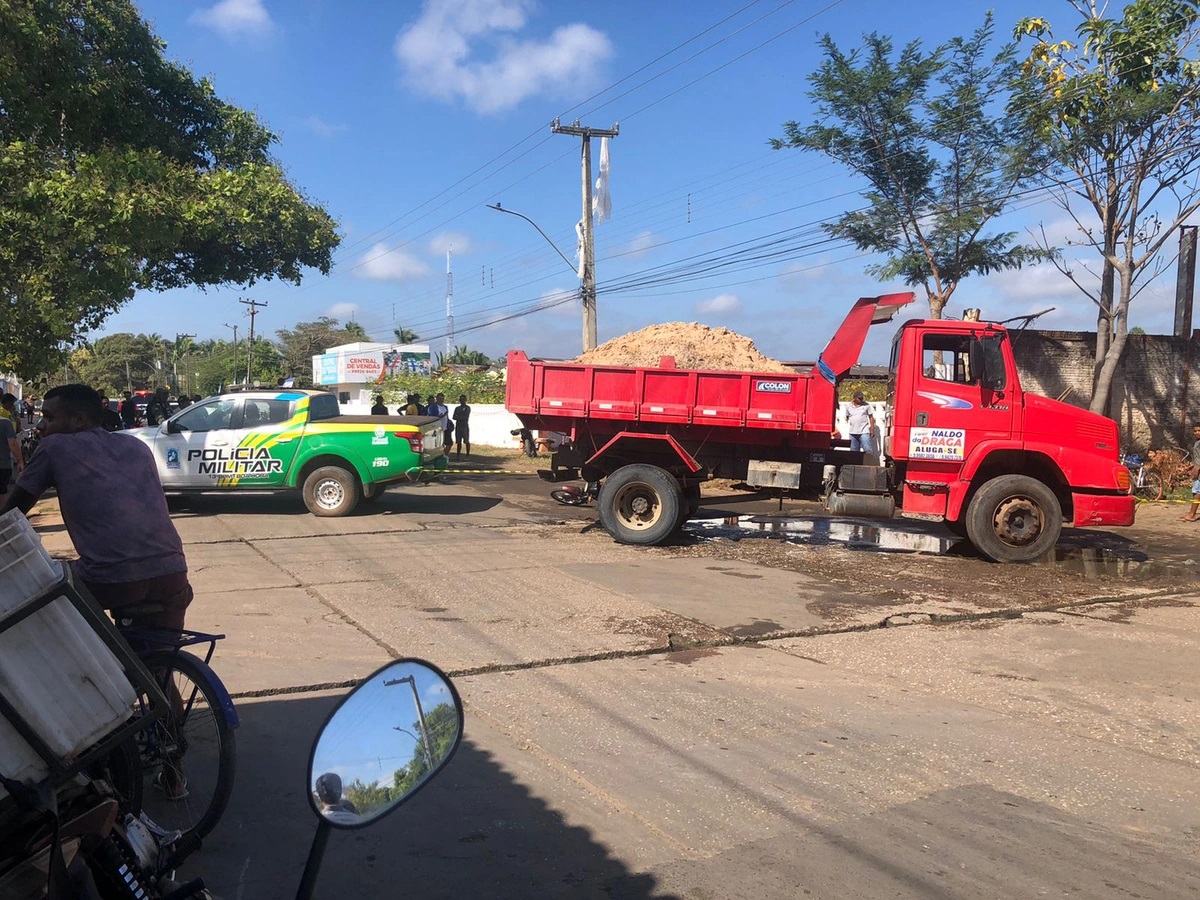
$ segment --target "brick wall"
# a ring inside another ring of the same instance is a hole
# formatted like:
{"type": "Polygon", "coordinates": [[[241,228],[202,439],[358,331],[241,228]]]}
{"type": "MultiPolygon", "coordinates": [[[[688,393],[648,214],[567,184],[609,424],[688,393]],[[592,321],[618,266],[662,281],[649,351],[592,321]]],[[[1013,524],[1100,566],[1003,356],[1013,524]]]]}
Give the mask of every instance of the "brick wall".
{"type": "MultiPolygon", "coordinates": [[[[1191,423],[1200,421],[1200,331],[1194,331],[1191,340],[1165,335],[1129,335],[1123,355],[1113,379],[1111,408],[1121,431],[1122,446],[1141,451],[1168,446],[1191,446],[1191,423]]],[[[1095,333],[1027,330],[1014,338],[1014,352],[1024,389],[1086,408],[1090,399],[1095,343],[1095,333]]]]}

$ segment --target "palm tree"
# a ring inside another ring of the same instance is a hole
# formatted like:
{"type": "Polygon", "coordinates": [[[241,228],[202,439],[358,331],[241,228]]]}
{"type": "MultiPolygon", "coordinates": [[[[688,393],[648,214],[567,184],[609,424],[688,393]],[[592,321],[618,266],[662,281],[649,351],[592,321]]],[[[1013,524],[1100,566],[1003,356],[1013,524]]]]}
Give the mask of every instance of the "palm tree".
{"type": "Polygon", "coordinates": [[[398,344],[410,344],[420,340],[420,336],[415,332],[409,329],[397,327],[393,329],[393,333],[398,344]]]}
{"type": "Polygon", "coordinates": [[[355,341],[368,341],[370,338],[364,327],[359,323],[355,321],[350,321],[342,329],[345,335],[355,341]]]}

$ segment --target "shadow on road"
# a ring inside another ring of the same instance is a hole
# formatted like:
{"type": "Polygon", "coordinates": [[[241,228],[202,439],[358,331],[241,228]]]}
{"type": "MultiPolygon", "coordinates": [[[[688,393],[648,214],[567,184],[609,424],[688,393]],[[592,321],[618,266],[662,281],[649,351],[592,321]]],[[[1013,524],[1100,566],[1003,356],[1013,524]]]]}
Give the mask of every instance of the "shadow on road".
{"type": "MultiPolygon", "coordinates": [[[[499,765],[494,757],[471,740],[472,720],[468,709],[465,736],[457,754],[437,778],[388,817],[368,828],[332,834],[317,888],[318,897],[539,897],[670,898],[674,895],[656,892],[653,876],[629,871],[583,828],[571,825],[499,765]]],[[[211,891],[222,897],[291,898],[295,891],[316,824],[305,797],[306,769],[311,742],[338,697],[324,696],[239,702],[238,773],[232,804],[201,852],[190,858],[180,875],[203,877],[211,891]]]]}
{"type": "MultiPolygon", "coordinates": [[[[298,492],[274,493],[240,493],[168,494],[168,503],[173,517],[233,515],[262,516],[311,516],[298,492]]],[[[430,494],[421,487],[395,487],[374,500],[362,500],[349,518],[367,517],[384,513],[456,516],[489,511],[501,502],[501,498],[464,495],[430,494]]]]}

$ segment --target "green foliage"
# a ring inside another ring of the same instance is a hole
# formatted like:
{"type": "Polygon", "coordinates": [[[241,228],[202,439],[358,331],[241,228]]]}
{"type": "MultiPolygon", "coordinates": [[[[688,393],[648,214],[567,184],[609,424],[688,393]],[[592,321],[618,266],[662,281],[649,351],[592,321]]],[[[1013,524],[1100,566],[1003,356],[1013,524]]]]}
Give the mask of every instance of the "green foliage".
{"type": "Polygon", "coordinates": [[[416,332],[406,328],[394,328],[393,333],[396,343],[401,344],[410,344],[415,343],[420,340],[420,336],[416,332]]]}
{"type": "Polygon", "coordinates": [[[1179,226],[1200,209],[1200,66],[1193,57],[1200,32],[1200,8],[1195,0],[1134,0],[1123,7],[1121,19],[1109,19],[1084,0],[1069,0],[1080,18],[1073,39],[1057,39],[1050,23],[1041,17],[1020,20],[1014,34],[1032,45],[1021,69],[1023,90],[1009,104],[1025,130],[1043,142],[1055,167],[1052,176],[1059,189],[1057,200],[1077,224],[1078,236],[1072,243],[1094,251],[1098,273],[1084,265],[1085,277],[1060,264],[1060,269],[1098,308],[1095,378],[1090,409],[1104,413],[1127,334],[1129,304],[1142,285],[1165,268],[1160,252],[1179,226]]]}
{"type": "MultiPolygon", "coordinates": [[[[343,788],[343,795],[353,803],[359,814],[367,815],[405,797],[431,770],[429,757],[431,753],[435,764],[448,754],[458,734],[459,724],[457,712],[452,704],[442,703],[427,711],[424,719],[427,730],[428,754],[422,742],[412,747],[413,755],[409,762],[393,771],[390,785],[383,779],[368,785],[357,779],[343,788]]],[[[406,730],[414,737],[421,736],[421,722],[413,721],[406,730]]],[[[396,740],[412,740],[401,733],[396,740]]]]}
{"type": "Polygon", "coordinates": [[[459,373],[451,372],[441,372],[430,375],[400,375],[386,377],[375,393],[382,393],[388,405],[395,406],[401,403],[408,394],[417,393],[424,399],[439,392],[444,394],[450,407],[456,406],[458,396],[465,394],[470,404],[504,403],[504,385],[495,374],[488,372],[459,373]]]}
{"type": "Polygon", "coordinates": [[[0,220],[0,283],[5,284],[8,313],[0,337],[0,365],[28,378],[59,364],[67,346],[130,300],[137,290],[239,283],[278,278],[298,283],[305,267],[327,272],[338,237],[330,215],[292,186],[267,152],[276,138],[250,113],[220,101],[211,84],[163,58],[164,45],[151,32],[130,0],[65,0],[55,3],[0,0],[0,220]]]}
{"type": "Polygon", "coordinates": [[[862,391],[867,402],[882,402],[887,400],[887,383],[874,380],[856,380],[847,378],[838,383],[838,402],[850,402],[855,391],[862,391]]]}
{"type": "Polygon", "coordinates": [[[927,53],[916,40],[895,54],[890,37],[866,34],[864,49],[845,54],[827,34],[820,42],[825,58],[809,80],[817,111],[814,124],[784,123],[785,137],[770,142],[775,149],[789,147],[822,152],[868,181],[867,207],[849,212],[824,228],[832,236],[852,241],[859,249],[883,255],[886,261],[869,266],[867,271],[883,281],[900,280],[925,289],[932,315],[937,318],[960,282],[971,275],[1016,268],[1051,255],[1040,248],[1014,244],[1014,233],[987,233],[985,229],[1036,167],[1034,147],[1012,117],[993,112],[1016,72],[1014,44],[1007,45],[989,58],[986,53],[993,31],[991,14],[970,38],[955,38],[927,53]]]}
{"type": "Polygon", "coordinates": [[[295,377],[295,387],[307,387],[312,385],[312,356],[323,353],[330,347],[366,340],[367,336],[360,325],[352,322],[342,327],[336,318],[321,317],[315,321],[297,323],[293,329],[281,329],[276,332],[280,357],[280,370],[285,377],[295,377]]]}
{"type": "Polygon", "coordinates": [[[437,354],[437,366],[448,365],[475,365],[484,366],[491,365],[492,361],[480,351],[470,349],[465,345],[460,345],[455,347],[451,354],[437,354]]]}

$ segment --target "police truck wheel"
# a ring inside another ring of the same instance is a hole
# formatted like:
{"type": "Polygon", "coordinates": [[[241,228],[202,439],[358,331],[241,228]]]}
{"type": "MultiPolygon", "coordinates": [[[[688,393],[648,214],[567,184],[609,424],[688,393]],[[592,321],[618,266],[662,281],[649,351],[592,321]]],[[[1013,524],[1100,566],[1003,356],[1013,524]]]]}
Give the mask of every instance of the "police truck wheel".
{"type": "Polygon", "coordinates": [[[356,474],[338,466],[324,466],[313,471],[306,479],[303,485],[302,492],[305,504],[312,514],[323,517],[335,517],[347,515],[357,506],[361,496],[361,490],[356,474]]]}
{"type": "Polygon", "coordinates": [[[1062,511],[1057,497],[1052,490],[1041,481],[1022,475],[1003,475],[990,480],[981,487],[970,503],[966,517],[967,537],[984,557],[995,562],[1032,562],[1048,554],[1057,543],[1062,527],[1062,511]]]}
{"type": "Polygon", "coordinates": [[[680,521],[681,512],[686,513],[682,490],[677,480],[663,469],[648,464],[633,464],[618,469],[606,479],[598,500],[601,524],[616,541],[627,544],[650,545],[661,543],[676,530],[680,521]]]}

